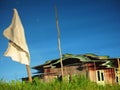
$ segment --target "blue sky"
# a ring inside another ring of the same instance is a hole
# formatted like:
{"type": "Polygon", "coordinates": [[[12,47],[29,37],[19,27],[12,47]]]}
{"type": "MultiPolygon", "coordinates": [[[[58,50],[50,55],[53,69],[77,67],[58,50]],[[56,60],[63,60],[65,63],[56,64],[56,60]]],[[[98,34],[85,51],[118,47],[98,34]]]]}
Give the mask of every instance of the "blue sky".
{"type": "MultiPolygon", "coordinates": [[[[99,55],[108,55],[111,57],[120,57],[120,39],[119,41],[120,35],[120,1],[118,0],[56,0],[57,5],[58,9],[59,20],[59,24],[61,32],[61,43],[62,53],[65,54],[65,53],[78,54],[93,53],[99,55]]],[[[10,24],[12,19],[13,13],[13,8],[17,9],[23,25],[25,32],[26,38],[28,45],[31,57],[31,67],[37,65],[41,64],[48,60],[59,58],[59,54],[57,44],[57,32],[55,19],[54,4],[54,0],[0,0],[0,47],[1,45],[0,52],[0,78],[4,78],[6,80],[10,80],[14,79],[14,80],[27,76],[26,68],[25,65],[20,64],[11,60],[11,58],[5,57],[3,55],[6,50],[8,45],[8,41],[2,34],[5,28],[6,29],[10,24]]],[[[31,70],[32,73],[35,70],[31,70]]]]}

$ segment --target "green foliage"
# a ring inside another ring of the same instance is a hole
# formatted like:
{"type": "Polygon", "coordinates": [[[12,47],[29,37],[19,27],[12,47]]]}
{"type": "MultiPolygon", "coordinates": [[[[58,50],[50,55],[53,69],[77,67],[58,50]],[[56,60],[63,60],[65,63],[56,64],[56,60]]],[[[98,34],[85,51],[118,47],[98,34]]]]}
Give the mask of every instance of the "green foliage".
{"type": "Polygon", "coordinates": [[[88,79],[87,79],[83,76],[79,76],[75,75],[77,76],[73,76],[71,81],[65,81],[67,80],[60,81],[56,79],[51,82],[47,83],[44,82],[39,80],[38,78],[35,78],[32,83],[28,82],[15,81],[13,80],[10,82],[5,82],[2,78],[0,81],[0,90],[120,90],[120,85],[104,85],[106,86],[99,85],[95,84],[97,83],[92,82],[88,79]]]}

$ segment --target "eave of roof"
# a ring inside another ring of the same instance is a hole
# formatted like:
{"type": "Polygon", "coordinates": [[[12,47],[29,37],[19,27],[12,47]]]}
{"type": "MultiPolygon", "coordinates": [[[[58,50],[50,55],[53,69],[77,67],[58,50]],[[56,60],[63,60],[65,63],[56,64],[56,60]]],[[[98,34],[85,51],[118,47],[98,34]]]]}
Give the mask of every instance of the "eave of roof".
{"type": "MultiPolygon", "coordinates": [[[[80,55],[68,54],[64,54],[62,59],[63,61],[70,58],[76,59],[75,58],[80,60],[82,62],[105,62],[110,61],[117,60],[117,58],[109,58],[109,56],[98,56],[94,54],[88,54],[80,55]],[[93,60],[92,60],[88,57],[96,58],[93,60]]],[[[54,67],[54,65],[60,63],[60,59],[56,59],[54,60],[50,60],[48,61],[44,64],[39,65],[32,67],[32,69],[36,69],[39,70],[37,69],[44,67],[42,66],[50,65],[50,67],[54,67]]]]}

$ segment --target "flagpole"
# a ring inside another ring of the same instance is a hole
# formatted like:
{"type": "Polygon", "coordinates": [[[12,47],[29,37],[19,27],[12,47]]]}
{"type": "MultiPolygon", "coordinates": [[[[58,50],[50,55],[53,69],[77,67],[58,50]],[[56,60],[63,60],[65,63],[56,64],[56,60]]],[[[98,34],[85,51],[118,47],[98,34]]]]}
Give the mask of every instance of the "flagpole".
{"type": "Polygon", "coordinates": [[[25,64],[26,66],[27,71],[29,80],[31,83],[32,81],[31,73],[30,68],[30,64],[29,66],[30,62],[30,57],[28,48],[25,37],[24,33],[24,29],[23,27],[17,11],[16,9],[12,9],[14,10],[12,21],[8,28],[5,29],[3,33],[3,34],[9,41],[8,47],[4,55],[4,56],[8,56],[12,58],[13,60],[22,64],[25,64]]]}
{"type": "Polygon", "coordinates": [[[27,72],[28,76],[28,79],[31,83],[32,82],[31,71],[30,70],[30,66],[28,65],[26,65],[27,72]]]}

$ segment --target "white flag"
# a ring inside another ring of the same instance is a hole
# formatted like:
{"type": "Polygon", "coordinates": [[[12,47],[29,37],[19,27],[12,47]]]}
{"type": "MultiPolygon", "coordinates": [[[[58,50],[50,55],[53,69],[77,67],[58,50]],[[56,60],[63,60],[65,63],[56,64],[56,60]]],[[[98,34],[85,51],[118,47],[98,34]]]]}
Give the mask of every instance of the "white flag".
{"type": "Polygon", "coordinates": [[[14,9],[14,14],[13,16],[11,25],[5,30],[4,29],[3,35],[9,40],[9,44],[7,50],[4,55],[4,56],[8,56],[12,58],[13,60],[22,63],[20,64],[24,64],[29,65],[30,63],[30,57],[28,47],[26,42],[24,33],[24,29],[23,27],[17,11],[18,10],[14,9]]]}

